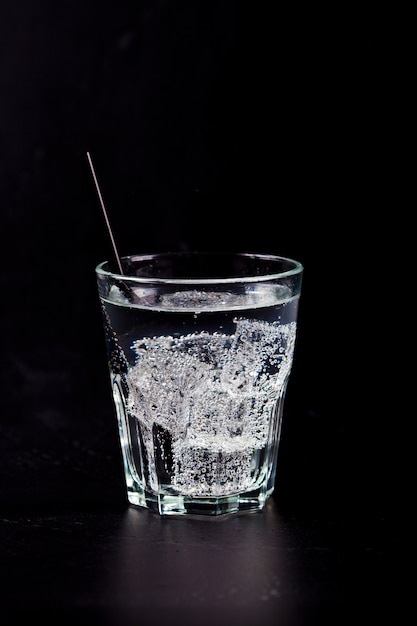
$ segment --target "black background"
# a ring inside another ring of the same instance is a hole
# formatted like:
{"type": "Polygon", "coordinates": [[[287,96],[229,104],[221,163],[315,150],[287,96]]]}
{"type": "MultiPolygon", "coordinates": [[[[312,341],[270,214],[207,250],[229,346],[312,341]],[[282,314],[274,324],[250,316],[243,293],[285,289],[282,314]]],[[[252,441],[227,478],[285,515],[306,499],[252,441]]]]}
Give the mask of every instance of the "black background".
{"type": "MultiPolygon", "coordinates": [[[[109,387],[94,268],[112,253],[85,156],[90,150],[121,254],[169,250],[229,250],[274,253],[299,259],[305,267],[294,368],[288,389],[274,503],[283,520],[301,524],[300,536],[306,536],[319,518],[334,528],[343,518],[347,537],[362,537],[360,522],[379,525],[384,516],[382,429],[372,378],[372,237],[376,194],[383,195],[387,182],[379,172],[381,115],[376,88],[380,59],[372,38],[372,24],[344,11],[276,7],[235,2],[111,1],[18,1],[0,6],[0,226],[1,334],[0,509],[4,520],[15,521],[15,534],[5,534],[6,567],[31,579],[50,539],[51,525],[74,527],[77,515],[92,516],[102,538],[109,511],[126,512],[121,463],[109,387]],[[36,519],[43,535],[29,542],[36,519]]],[[[310,593],[310,606],[342,606],[346,599],[341,589],[329,584],[334,571],[325,560],[320,589],[310,593]]],[[[69,585],[67,592],[50,603],[52,607],[78,607],[82,593],[69,585]]],[[[381,556],[377,529],[363,540],[363,551],[381,556]]],[[[12,611],[18,595],[19,582],[6,584],[4,607],[12,611]]],[[[320,527],[322,549],[332,553],[327,533],[320,527]]],[[[87,580],[89,568],[80,556],[78,575],[87,580]]],[[[89,540],[78,537],[78,551],[89,540]]],[[[51,607],[39,600],[38,610],[51,607]]]]}

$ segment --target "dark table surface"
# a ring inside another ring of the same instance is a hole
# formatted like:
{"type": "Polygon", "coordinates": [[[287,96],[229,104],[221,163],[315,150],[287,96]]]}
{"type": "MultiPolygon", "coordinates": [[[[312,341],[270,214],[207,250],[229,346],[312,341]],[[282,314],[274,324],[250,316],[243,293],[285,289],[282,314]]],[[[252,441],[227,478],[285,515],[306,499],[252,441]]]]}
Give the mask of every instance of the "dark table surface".
{"type": "Polygon", "coordinates": [[[272,500],[262,514],[236,516],[227,520],[161,519],[145,511],[111,504],[101,510],[93,507],[67,511],[48,511],[2,515],[2,613],[11,617],[41,618],[49,623],[160,624],[166,619],[172,623],[201,624],[209,623],[226,624],[284,624],[357,623],[358,618],[379,618],[384,600],[382,589],[382,530],[380,520],[357,517],[338,519],[331,516],[299,516],[282,513],[276,501],[272,500]]]}

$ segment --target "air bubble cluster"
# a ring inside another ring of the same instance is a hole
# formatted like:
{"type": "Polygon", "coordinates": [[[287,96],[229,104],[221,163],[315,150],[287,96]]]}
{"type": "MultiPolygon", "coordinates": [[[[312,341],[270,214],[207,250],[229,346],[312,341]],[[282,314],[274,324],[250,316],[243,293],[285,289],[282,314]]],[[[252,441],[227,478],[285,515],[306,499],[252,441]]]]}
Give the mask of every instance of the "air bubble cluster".
{"type": "Polygon", "coordinates": [[[188,496],[217,496],[226,495],[249,488],[255,479],[253,475],[254,455],[259,455],[267,445],[272,417],[278,399],[285,389],[292,362],[296,332],[296,322],[286,324],[236,317],[234,334],[202,331],[178,336],[167,335],[141,338],[132,345],[137,359],[126,375],[128,393],[127,406],[129,413],[136,418],[147,461],[150,486],[157,491],[159,487],[159,475],[158,464],[165,463],[164,471],[167,480],[176,492],[188,496]]]}

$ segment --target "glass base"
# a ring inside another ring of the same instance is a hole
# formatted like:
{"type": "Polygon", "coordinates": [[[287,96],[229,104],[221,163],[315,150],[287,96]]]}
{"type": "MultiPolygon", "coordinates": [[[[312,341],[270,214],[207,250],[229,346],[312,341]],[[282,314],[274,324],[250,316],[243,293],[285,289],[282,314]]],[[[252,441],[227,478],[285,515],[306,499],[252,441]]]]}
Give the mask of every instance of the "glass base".
{"type": "Polygon", "coordinates": [[[166,516],[171,515],[179,516],[186,515],[196,515],[217,516],[226,515],[239,512],[260,511],[264,508],[266,501],[273,491],[267,492],[262,487],[248,492],[219,497],[210,497],[192,498],[180,495],[164,494],[158,494],[139,488],[134,490],[128,489],[127,496],[130,504],[146,508],[155,513],[166,516]]]}

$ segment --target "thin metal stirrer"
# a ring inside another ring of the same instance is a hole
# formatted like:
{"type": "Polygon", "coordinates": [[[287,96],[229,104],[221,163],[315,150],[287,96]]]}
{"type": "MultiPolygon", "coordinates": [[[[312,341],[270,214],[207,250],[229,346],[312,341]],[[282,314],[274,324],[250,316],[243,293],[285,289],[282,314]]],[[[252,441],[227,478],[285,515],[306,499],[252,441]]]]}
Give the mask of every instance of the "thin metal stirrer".
{"type": "Polygon", "coordinates": [[[91,156],[88,151],[86,154],[89,164],[95,185],[97,193],[103,213],[110,238],[120,274],[124,276],[124,274],[120,259],[112,231],[104,203],[100,189],[92,161],[91,156]]]}

